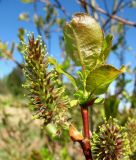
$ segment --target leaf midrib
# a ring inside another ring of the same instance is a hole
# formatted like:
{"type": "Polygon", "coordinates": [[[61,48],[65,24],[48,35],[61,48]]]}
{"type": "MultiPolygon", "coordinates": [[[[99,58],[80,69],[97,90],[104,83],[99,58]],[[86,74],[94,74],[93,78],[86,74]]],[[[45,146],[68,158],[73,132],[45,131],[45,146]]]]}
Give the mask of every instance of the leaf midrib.
{"type": "Polygon", "coordinates": [[[77,49],[80,61],[81,61],[81,65],[84,65],[82,55],[80,51],[79,40],[78,41],[78,36],[75,31],[73,27],[72,26],[71,24],[70,26],[72,30],[76,41],[77,49]]]}

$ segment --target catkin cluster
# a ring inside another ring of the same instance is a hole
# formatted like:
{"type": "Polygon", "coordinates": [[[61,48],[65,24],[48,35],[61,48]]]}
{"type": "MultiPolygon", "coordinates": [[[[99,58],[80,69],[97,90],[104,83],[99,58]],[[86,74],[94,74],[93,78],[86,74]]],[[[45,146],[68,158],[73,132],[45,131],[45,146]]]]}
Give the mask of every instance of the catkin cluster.
{"type": "Polygon", "coordinates": [[[44,120],[44,124],[46,125],[50,123],[51,123],[55,124],[57,128],[63,127],[67,127],[69,124],[68,118],[69,119],[68,109],[70,106],[68,97],[65,92],[65,89],[61,80],[60,81],[60,76],[58,72],[49,64],[48,59],[46,48],[46,46],[42,44],[42,42],[39,37],[35,40],[33,35],[32,34],[29,38],[28,44],[23,43],[22,47],[24,52],[24,57],[25,61],[24,72],[26,79],[25,83],[23,86],[26,88],[27,92],[27,96],[29,96],[30,100],[30,104],[35,112],[35,116],[44,120]]]}

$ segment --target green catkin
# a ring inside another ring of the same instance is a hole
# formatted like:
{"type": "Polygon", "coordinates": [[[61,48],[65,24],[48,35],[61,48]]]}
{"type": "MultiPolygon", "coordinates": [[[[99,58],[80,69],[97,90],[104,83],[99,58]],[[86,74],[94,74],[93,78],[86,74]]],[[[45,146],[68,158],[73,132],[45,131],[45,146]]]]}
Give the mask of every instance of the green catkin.
{"type": "Polygon", "coordinates": [[[46,50],[46,46],[42,44],[40,38],[38,38],[35,40],[33,35],[29,36],[28,44],[23,43],[22,45],[25,62],[25,65],[23,70],[26,78],[25,84],[23,85],[27,92],[27,96],[28,96],[30,100],[30,104],[35,112],[37,118],[43,119],[45,125],[51,123],[55,124],[57,128],[66,128],[68,127],[70,122],[68,121],[69,117],[68,109],[70,105],[68,97],[65,92],[65,89],[62,82],[59,77],[60,77],[59,73],[54,69],[56,68],[52,68],[48,62],[47,52],[46,50]]]}
{"type": "Polygon", "coordinates": [[[95,160],[129,160],[129,158],[128,156],[130,152],[129,142],[127,138],[127,134],[124,129],[125,128],[120,127],[117,123],[115,119],[110,118],[107,122],[106,119],[103,125],[99,127],[99,132],[93,134],[92,146],[92,150],[93,156],[95,160]]]}

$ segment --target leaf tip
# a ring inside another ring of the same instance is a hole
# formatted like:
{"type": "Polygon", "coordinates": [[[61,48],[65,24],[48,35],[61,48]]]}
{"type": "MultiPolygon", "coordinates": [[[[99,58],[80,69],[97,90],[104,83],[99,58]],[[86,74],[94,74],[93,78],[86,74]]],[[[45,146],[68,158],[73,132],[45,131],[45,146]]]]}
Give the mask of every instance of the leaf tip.
{"type": "Polygon", "coordinates": [[[120,70],[122,73],[126,72],[126,66],[123,65],[120,69],[120,70]]]}

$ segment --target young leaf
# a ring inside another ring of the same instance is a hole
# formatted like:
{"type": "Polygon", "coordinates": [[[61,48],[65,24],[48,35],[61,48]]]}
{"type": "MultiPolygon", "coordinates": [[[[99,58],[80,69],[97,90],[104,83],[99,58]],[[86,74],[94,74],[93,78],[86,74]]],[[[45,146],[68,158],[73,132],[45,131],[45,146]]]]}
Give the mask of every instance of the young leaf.
{"type": "Polygon", "coordinates": [[[102,50],[103,40],[104,38],[103,33],[99,25],[93,18],[86,14],[82,13],[78,13],[74,15],[74,16],[70,22],[71,23],[67,23],[64,28],[64,32],[65,46],[67,54],[70,56],[75,63],[76,65],[80,66],[85,65],[92,66],[96,65],[98,60],[100,59],[100,55],[102,50]]]}
{"type": "Polygon", "coordinates": [[[112,43],[113,37],[110,33],[109,35],[107,35],[104,39],[102,51],[102,55],[103,61],[104,62],[108,56],[112,47],[112,43]]]}
{"type": "Polygon", "coordinates": [[[97,95],[102,94],[106,91],[111,82],[115,79],[121,74],[124,72],[125,68],[126,67],[123,67],[119,70],[113,67],[114,66],[106,65],[101,65],[101,66],[90,72],[87,78],[86,83],[86,90],[97,95]]]}
{"type": "Polygon", "coordinates": [[[77,88],[77,86],[75,78],[71,75],[63,70],[60,64],[58,64],[56,60],[54,58],[50,57],[48,57],[48,61],[55,66],[55,68],[57,71],[58,72],[65,75],[71,82],[75,88],[76,90],[77,88]]]}
{"type": "Polygon", "coordinates": [[[77,101],[79,100],[71,100],[70,102],[70,106],[73,107],[77,106],[79,102],[77,101]]]}

